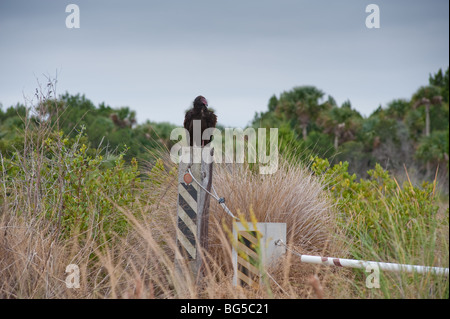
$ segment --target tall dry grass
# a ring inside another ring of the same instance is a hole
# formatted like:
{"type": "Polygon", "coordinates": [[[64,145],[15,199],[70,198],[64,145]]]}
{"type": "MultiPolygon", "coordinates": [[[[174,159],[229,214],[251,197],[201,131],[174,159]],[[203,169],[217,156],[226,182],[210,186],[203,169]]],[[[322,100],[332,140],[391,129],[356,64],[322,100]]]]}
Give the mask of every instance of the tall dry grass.
{"type": "MultiPolygon", "coordinates": [[[[57,190],[63,194],[65,188],[64,179],[57,179],[52,185],[39,168],[39,163],[50,160],[43,152],[45,138],[50,132],[44,121],[35,127],[28,126],[24,134],[32,134],[24,149],[16,155],[26,178],[16,181],[8,180],[4,169],[2,177],[2,209],[0,223],[0,298],[285,298],[314,297],[313,288],[308,282],[309,277],[317,272],[315,267],[301,266],[290,253],[280,260],[277,267],[269,270],[272,280],[256,289],[237,288],[232,285],[231,246],[223,224],[231,228],[231,220],[215,201],[211,201],[210,222],[210,251],[198,251],[206,260],[202,281],[192,277],[187,265],[181,264],[180,271],[175,271],[176,240],[175,236],[177,191],[176,175],[169,173],[177,168],[168,159],[168,154],[163,154],[165,169],[157,172],[147,170],[148,180],[143,189],[136,189],[133,209],[115,204],[118,211],[128,220],[130,227],[126,234],[117,234],[104,241],[98,241],[100,225],[92,222],[86,232],[68,237],[61,236],[59,218],[64,212],[63,197],[57,196],[52,207],[47,206],[48,193],[57,190]],[[68,264],[76,264],[80,270],[80,288],[67,288],[65,281],[68,275],[65,271],[68,264]],[[52,214],[46,214],[45,209],[51,210],[52,214]]],[[[253,172],[247,164],[231,166],[215,165],[213,182],[218,193],[226,198],[229,208],[248,217],[250,210],[254,210],[257,220],[264,222],[283,222],[287,224],[289,243],[301,251],[339,254],[344,252],[343,246],[336,241],[336,225],[333,215],[332,204],[323,189],[319,180],[310,174],[306,168],[284,162],[274,175],[262,176],[253,172]]],[[[328,280],[326,276],[321,278],[325,291],[325,296],[332,297],[326,290],[328,280]]],[[[58,173],[58,159],[52,167],[58,173]]],[[[69,155],[61,153],[57,159],[69,155]]]]}
{"type": "MultiPolygon", "coordinates": [[[[300,264],[297,256],[288,251],[275,266],[266,270],[271,278],[256,288],[234,287],[232,283],[231,246],[226,229],[231,227],[231,219],[213,199],[210,205],[209,251],[198,251],[205,259],[205,267],[201,280],[192,277],[188,265],[180,263],[177,271],[175,266],[177,193],[176,167],[169,159],[167,151],[158,154],[164,165],[164,170],[142,169],[147,178],[143,183],[144,187],[132,190],[133,198],[131,205],[122,205],[110,199],[117,214],[126,219],[129,225],[127,232],[105,234],[101,224],[93,217],[87,229],[64,236],[59,218],[66,213],[63,195],[67,186],[63,174],[62,159],[73,156],[71,149],[61,150],[51,159],[45,155],[45,141],[54,129],[40,107],[49,96],[37,95],[35,114],[41,114],[40,121],[33,124],[25,117],[25,147],[21,150],[17,150],[14,161],[23,174],[21,180],[11,180],[5,167],[5,156],[1,155],[0,197],[0,298],[267,298],[372,298],[399,297],[395,292],[400,287],[414,286],[414,280],[407,276],[386,281],[385,291],[364,289],[364,277],[359,273],[346,269],[300,264]],[[80,288],[67,288],[65,281],[68,275],[65,271],[68,264],[76,264],[80,270],[80,288]],[[44,163],[52,169],[47,173],[40,169],[44,163]]],[[[218,194],[226,198],[226,204],[235,214],[240,213],[249,218],[252,211],[259,222],[282,222],[287,224],[287,241],[290,248],[302,253],[326,255],[346,258],[349,238],[343,235],[343,226],[336,223],[334,203],[324,189],[325,183],[299,162],[280,160],[278,172],[271,175],[259,175],[250,164],[214,166],[213,184],[218,194]]],[[[414,287],[399,295],[411,298],[422,297],[440,298],[445,292],[445,281],[431,294],[425,294],[435,284],[430,278],[419,282],[419,288],[414,287]]],[[[448,259],[448,230],[446,239],[438,245],[448,259]]],[[[92,199],[105,194],[91,193],[92,199]]],[[[393,232],[402,233],[392,225],[393,232]]],[[[405,254],[411,254],[405,246],[405,254]]]]}
{"type": "MultiPolygon", "coordinates": [[[[257,289],[248,289],[238,288],[232,285],[233,270],[231,262],[231,246],[226,229],[232,227],[232,220],[215,201],[211,201],[210,212],[209,251],[198,251],[206,260],[202,279],[199,283],[191,274],[187,265],[183,264],[180,272],[175,271],[176,240],[175,242],[177,185],[175,175],[170,174],[175,164],[165,160],[166,170],[151,177],[160,181],[155,190],[148,190],[157,201],[150,201],[134,211],[123,210],[123,214],[132,222],[132,228],[127,237],[120,240],[119,251],[115,259],[109,250],[99,257],[100,263],[107,266],[111,286],[103,297],[206,298],[285,298],[314,297],[313,288],[308,282],[309,278],[317,272],[317,267],[300,264],[289,252],[276,266],[268,270],[273,280],[257,289]]],[[[342,243],[338,239],[331,203],[322,189],[321,183],[317,180],[304,168],[284,162],[274,176],[261,176],[254,173],[247,165],[225,166],[215,165],[213,182],[218,193],[226,198],[228,207],[236,213],[242,213],[249,221],[251,209],[259,221],[272,222],[283,222],[287,224],[289,243],[299,251],[341,255],[346,252],[342,243]]],[[[323,284],[327,288],[334,280],[335,273],[332,269],[329,275],[322,276],[323,284]]],[[[328,298],[333,295],[325,293],[328,298]]]]}

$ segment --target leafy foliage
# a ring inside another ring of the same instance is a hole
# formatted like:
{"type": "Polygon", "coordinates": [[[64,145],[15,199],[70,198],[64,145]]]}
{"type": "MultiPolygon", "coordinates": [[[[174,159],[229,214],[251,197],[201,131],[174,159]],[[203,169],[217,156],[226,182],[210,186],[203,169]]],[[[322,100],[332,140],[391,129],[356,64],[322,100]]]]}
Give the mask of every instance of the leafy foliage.
{"type": "Polygon", "coordinates": [[[445,132],[449,131],[448,70],[444,73],[440,70],[429,78],[429,84],[421,87],[408,99],[394,99],[384,108],[380,105],[369,117],[364,117],[353,108],[350,101],[345,101],[340,107],[330,95],[324,102],[325,92],[311,86],[296,87],[280,94],[278,98],[274,95],[270,98],[267,112],[256,113],[253,123],[253,127],[270,127],[289,128],[294,132],[290,134],[283,131],[280,137],[280,145],[297,145],[287,152],[295,152],[297,157],[301,157],[305,152],[327,158],[333,165],[345,160],[350,163],[349,171],[361,177],[368,177],[368,171],[375,168],[375,163],[379,163],[395,174],[402,174],[404,167],[416,167],[420,179],[432,180],[437,167],[448,177],[448,158],[449,150],[445,132]],[[430,136],[425,135],[429,124],[430,136]]]}
{"type": "Polygon", "coordinates": [[[433,233],[438,225],[436,216],[438,209],[435,183],[424,183],[419,187],[413,185],[409,180],[402,185],[377,163],[374,169],[368,171],[369,178],[357,180],[356,174],[351,174],[347,171],[349,166],[347,162],[336,164],[331,167],[327,159],[313,158],[312,170],[317,174],[323,176],[333,197],[336,201],[336,205],[339,212],[339,220],[343,229],[347,229],[349,238],[353,239],[353,253],[355,258],[360,259],[368,256],[361,256],[362,247],[377,251],[377,257],[383,260],[403,260],[403,251],[405,247],[410,250],[422,250],[425,242],[424,237],[433,233]],[[424,223],[428,226],[426,230],[417,226],[424,223]]]}
{"type": "MultiPolygon", "coordinates": [[[[71,95],[67,93],[56,99],[46,99],[40,108],[45,113],[44,117],[50,117],[53,129],[62,131],[66,135],[72,138],[76,136],[78,130],[83,126],[88,137],[87,145],[91,150],[101,148],[104,155],[107,151],[119,150],[124,144],[129,149],[123,158],[129,163],[133,157],[142,160],[150,160],[149,150],[171,147],[170,132],[175,126],[169,123],[155,123],[150,121],[137,125],[136,120],[136,112],[127,107],[115,109],[102,103],[97,107],[83,95],[71,95]]],[[[25,105],[18,104],[14,107],[10,107],[4,113],[0,108],[0,150],[3,154],[12,153],[15,149],[23,147],[23,142],[21,138],[24,127],[24,120],[27,114],[25,105]]],[[[32,118],[38,118],[29,113],[32,118]]]]}
{"type": "Polygon", "coordinates": [[[131,209],[136,199],[134,194],[141,186],[137,161],[132,159],[130,165],[126,165],[124,159],[126,149],[117,156],[108,154],[106,159],[98,152],[90,152],[86,144],[87,139],[82,129],[75,138],[69,138],[62,133],[50,133],[44,141],[43,152],[35,151],[30,154],[16,153],[13,157],[5,161],[3,169],[7,177],[4,181],[7,197],[16,196],[20,202],[17,213],[20,215],[33,216],[38,219],[41,215],[49,220],[63,237],[67,238],[79,235],[81,241],[88,236],[95,238],[100,242],[107,241],[115,234],[124,234],[128,227],[127,221],[120,210],[126,208],[131,209]],[[29,195],[31,188],[35,191],[33,197],[37,197],[36,201],[31,202],[22,197],[29,195]]]}

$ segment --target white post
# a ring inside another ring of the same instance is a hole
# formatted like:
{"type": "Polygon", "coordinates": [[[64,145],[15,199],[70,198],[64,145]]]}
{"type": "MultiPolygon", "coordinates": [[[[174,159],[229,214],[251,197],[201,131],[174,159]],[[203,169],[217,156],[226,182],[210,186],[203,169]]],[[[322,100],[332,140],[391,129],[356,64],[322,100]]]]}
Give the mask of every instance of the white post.
{"type": "MultiPolygon", "coordinates": [[[[299,254],[289,249],[295,254],[300,257],[301,262],[305,263],[316,264],[341,267],[365,269],[370,266],[378,267],[380,270],[397,272],[420,273],[432,273],[438,275],[443,275],[448,276],[449,272],[449,268],[438,267],[434,267],[415,265],[402,264],[381,262],[358,260],[329,257],[325,257],[308,255],[299,254]]],[[[286,247],[283,239],[275,241],[276,246],[286,247]]]]}

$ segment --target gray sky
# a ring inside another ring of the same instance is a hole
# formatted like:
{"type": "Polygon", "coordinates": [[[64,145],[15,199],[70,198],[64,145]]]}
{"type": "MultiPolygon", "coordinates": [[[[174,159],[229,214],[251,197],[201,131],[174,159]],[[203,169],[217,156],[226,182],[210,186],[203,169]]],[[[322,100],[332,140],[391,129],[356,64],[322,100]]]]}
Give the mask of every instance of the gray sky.
{"type": "Polygon", "coordinates": [[[228,1],[195,0],[189,1],[83,1],[79,0],[59,1],[42,0],[38,1],[0,0],[0,102],[5,107],[24,101],[23,95],[32,96],[39,81],[45,83],[45,75],[58,76],[57,93],[84,94],[96,104],[103,102],[113,107],[128,106],[137,112],[138,120],[168,121],[182,126],[185,111],[197,95],[204,95],[216,110],[220,123],[226,126],[245,126],[253,117],[255,112],[266,111],[269,97],[300,85],[313,85],[334,97],[339,105],[348,99],[357,110],[367,116],[377,108],[396,98],[409,98],[419,86],[427,84],[429,74],[449,65],[449,2],[441,0],[421,1],[395,0],[290,1],[286,0],[228,1]],[[66,29],[66,6],[71,3],[77,4],[80,9],[80,29],[66,29]],[[366,6],[373,3],[380,7],[380,29],[366,29],[366,6]]]}

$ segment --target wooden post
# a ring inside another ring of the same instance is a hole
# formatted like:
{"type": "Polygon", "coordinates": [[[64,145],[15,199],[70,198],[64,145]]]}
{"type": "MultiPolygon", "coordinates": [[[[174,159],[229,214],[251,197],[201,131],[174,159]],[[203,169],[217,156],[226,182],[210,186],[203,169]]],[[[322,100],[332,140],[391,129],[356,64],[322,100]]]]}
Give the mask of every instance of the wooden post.
{"type": "MultiPolygon", "coordinates": [[[[177,217],[177,247],[180,253],[175,261],[176,270],[180,272],[180,263],[184,260],[187,264],[191,273],[198,283],[205,263],[199,251],[199,247],[202,251],[207,251],[208,247],[208,230],[209,210],[210,196],[204,189],[211,191],[212,180],[213,162],[205,162],[202,157],[200,162],[198,155],[193,162],[189,163],[180,162],[178,174],[178,194],[177,217]],[[192,173],[194,178],[187,176],[189,168],[192,173]],[[195,180],[197,180],[204,188],[200,187],[195,180]]],[[[210,152],[209,154],[213,155],[213,149],[208,147],[203,148],[197,147],[192,147],[192,154],[195,158],[195,152],[210,152]]]]}
{"type": "MultiPolygon", "coordinates": [[[[208,248],[209,240],[209,217],[210,195],[204,189],[200,188],[198,204],[198,224],[197,222],[198,245],[202,252],[207,252],[209,247],[208,248]]],[[[201,180],[199,180],[203,187],[209,192],[211,192],[212,185],[213,171],[213,162],[206,163],[202,157],[201,166],[201,180]]],[[[198,255],[196,267],[197,279],[197,284],[199,281],[202,276],[204,265],[204,259],[202,254],[198,255]]],[[[203,150],[205,152],[209,152],[211,159],[214,154],[214,149],[206,146],[203,150]]]]}

